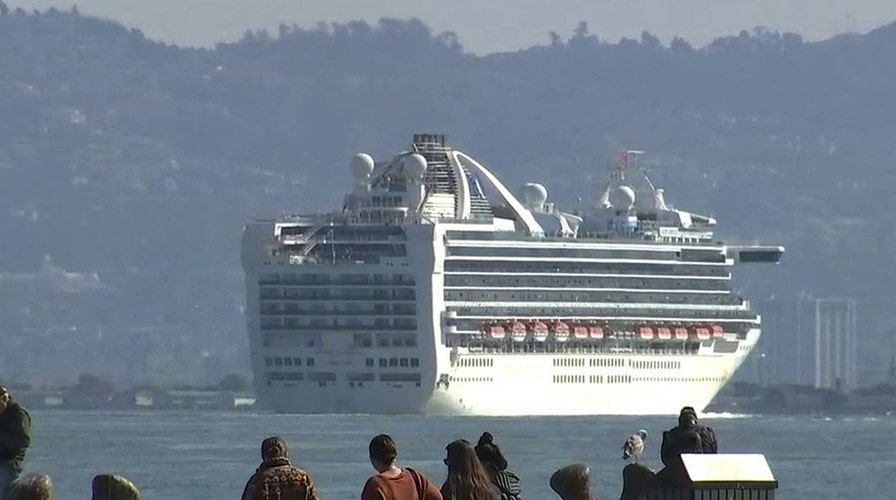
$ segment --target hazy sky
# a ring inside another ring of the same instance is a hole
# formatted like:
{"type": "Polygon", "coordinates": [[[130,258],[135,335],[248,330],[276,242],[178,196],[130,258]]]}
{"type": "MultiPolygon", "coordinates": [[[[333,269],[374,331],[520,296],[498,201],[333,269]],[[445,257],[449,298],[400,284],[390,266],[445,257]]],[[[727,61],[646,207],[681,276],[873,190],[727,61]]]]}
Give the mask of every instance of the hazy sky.
{"type": "Polygon", "coordinates": [[[896,0],[388,0],[4,0],[8,5],[44,9],[50,5],[68,9],[75,2],[82,13],[109,18],[140,29],[148,36],[185,45],[207,45],[240,37],[247,28],[274,28],[281,22],[310,28],[318,21],[375,20],[381,17],[420,18],[437,31],[449,30],[457,32],[465,48],[476,53],[510,50],[547,42],[547,32],[554,30],[566,37],[580,20],[588,21],[591,32],[613,40],[625,35],[635,37],[645,28],[667,42],[677,34],[697,45],[702,45],[716,36],[732,34],[761,25],[773,29],[799,32],[809,39],[820,39],[846,31],[864,32],[896,20],[896,0]]]}

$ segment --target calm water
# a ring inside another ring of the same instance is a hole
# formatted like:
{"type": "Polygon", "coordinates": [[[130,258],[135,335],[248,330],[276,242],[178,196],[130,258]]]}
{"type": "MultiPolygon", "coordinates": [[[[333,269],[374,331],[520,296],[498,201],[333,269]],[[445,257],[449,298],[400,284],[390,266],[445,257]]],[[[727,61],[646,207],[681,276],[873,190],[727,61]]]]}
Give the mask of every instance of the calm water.
{"type": "MultiPolygon", "coordinates": [[[[125,474],[140,487],[146,499],[171,499],[238,498],[246,481],[259,462],[259,444],[265,436],[278,434],[288,439],[294,461],[312,473],[323,499],[356,499],[371,470],[365,450],[370,437],[381,431],[392,435],[399,445],[399,463],[410,465],[428,474],[439,486],[444,479],[444,444],[461,437],[475,441],[483,429],[493,433],[515,472],[522,478],[524,498],[531,500],[556,498],[547,486],[550,473],[562,466],[579,460],[591,465],[595,491],[600,499],[617,498],[621,489],[619,450],[625,436],[643,427],[650,433],[645,464],[658,469],[660,432],[674,424],[674,418],[575,417],[483,418],[332,416],[297,416],[198,412],[176,413],[33,411],[33,446],[27,468],[52,475],[59,500],[90,498],[90,478],[99,471],[125,474]]],[[[765,453],[780,484],[779,499],[896,498],[896,418],[710,417],[703,419],[717,430],[721,451],[765,453]]]]}

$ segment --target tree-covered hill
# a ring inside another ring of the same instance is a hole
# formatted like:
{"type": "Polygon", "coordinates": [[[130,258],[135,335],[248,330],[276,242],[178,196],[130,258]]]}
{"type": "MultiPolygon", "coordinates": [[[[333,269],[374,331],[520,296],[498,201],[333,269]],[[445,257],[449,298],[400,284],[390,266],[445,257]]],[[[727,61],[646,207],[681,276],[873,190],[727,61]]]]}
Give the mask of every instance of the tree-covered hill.
{"type": "Polygon", "coordinates": [[[66,12],[27,13],[13,10],[0,17],[0,232],[0,270],[4,281],[0,328],[16,349],[2,349],[0,365],[38,382],[88,371],[125,379],[217,380],[227,371],[246,370],[238,244],[242,224],[249,217],[335,207],[349,184],[348,157],[363,150],[381,158],[405,146],[415,131],[447,132],[452,143],[484,161],[514,187],[526,181],[542,181],[560,206],[596,199],[606,161],[622,148],[644,148],[655,180],[675,205],[717,216],[723,236],[777,242],[789,247],[783,264],[772,269],[742,270],[740,284],[752,297],[798,293],[860,298],[860,353],[868,362],[883,363],[885,356],[871,341],[890,326],[891,284],[896,278],[889,256],[896,254],[896,224],[893,220],[896,171],[896,25],[808,44],[798,36],[755,29],[696,48],[679,38],[666,46],[647,32],[638,40],[605,41],[580,24],[569,37],[550,33],[543,46],[480,57],[467,54],[452,33],[436,34],[417,20],[323,25],[309,31],[283,25],[278,33],[248,32],[243,40],[204,50],[159,44],[122,25],[66,12]],[[15,276],[39,274],[46,254],[63,270],[97,275],[103,287],[64,292],[40,279],[25,287],[15,276]],[[74,355],[80,364],[63,370],[58,360],[74,355]],[[51,357],[39,353],[48,343],[56,346],[51,357]],[[113,347],[123,360],[108,363],[113,347]]]}

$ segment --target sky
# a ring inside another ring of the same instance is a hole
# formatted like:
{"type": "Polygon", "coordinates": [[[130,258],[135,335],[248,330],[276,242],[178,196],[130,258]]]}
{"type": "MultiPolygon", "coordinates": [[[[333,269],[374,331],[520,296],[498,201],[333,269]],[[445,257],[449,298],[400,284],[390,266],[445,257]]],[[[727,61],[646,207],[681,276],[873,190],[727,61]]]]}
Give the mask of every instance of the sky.
{"type": "Polygon", "coordinates": [[[268,28],[273,34],[280,23],[312,27],[319,21],[344,21],[361,19],[373,22],[381,17],[420,18],[436,31],[455,31],[466,50],[479,54],[514,50],[547,43],[548,33],[553,30],[566,39],[579,21],[587,21],[592,33],[615,42],[622,36],[637,37],[644,28],[667,42],[674,36],[682,36],[698,47],[718,36],[732,35],[761,25],[773,30],[798,32],[810,40],[822,39],[844,32],[865,32],[896,20],[896,0],[387,0],[4,0],[9,6],[43,10],[50,6],[67,9],[76,2],[81,13],[115,20],[129,27],[136,27],[153,39],[189,46],[210,46],[217,42],[239,39],[247,29],[268,28]]]}

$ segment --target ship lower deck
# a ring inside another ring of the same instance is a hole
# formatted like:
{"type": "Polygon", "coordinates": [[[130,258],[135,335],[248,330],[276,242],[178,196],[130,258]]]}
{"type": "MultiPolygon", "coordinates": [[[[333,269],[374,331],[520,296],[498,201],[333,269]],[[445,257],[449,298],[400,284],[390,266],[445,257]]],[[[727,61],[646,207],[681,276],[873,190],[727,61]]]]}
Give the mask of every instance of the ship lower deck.
{"type": "Polygon", "coordinates": [[[609,352],[571,353],[524,353],[474,352],[458,349],[438,348],[437,363],[428,369],[421,367],[420,379],[413,381],[396,381],[382,376],[362,381],[341,382],[337,380],[326,382],[297,381],[262,384],[259,388],[259,401],[265,408],[282,413],[335,413],[476,415],[499,416],[548,415],[675,415],[682,406],[692,406],[702,410],[731,377],[753,346],[758,335],[756,331],[734,351],[718,353],[709,342],[699,352],[687,354],[613,353],[609,352]]]}

